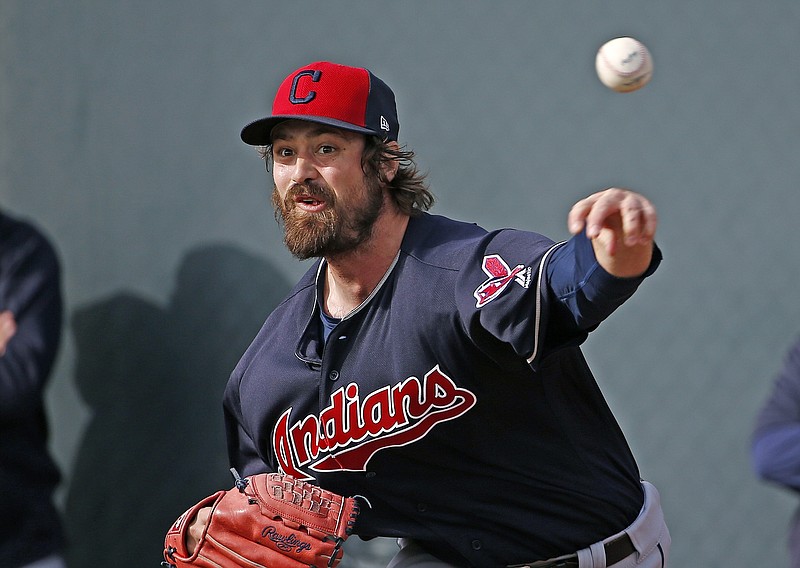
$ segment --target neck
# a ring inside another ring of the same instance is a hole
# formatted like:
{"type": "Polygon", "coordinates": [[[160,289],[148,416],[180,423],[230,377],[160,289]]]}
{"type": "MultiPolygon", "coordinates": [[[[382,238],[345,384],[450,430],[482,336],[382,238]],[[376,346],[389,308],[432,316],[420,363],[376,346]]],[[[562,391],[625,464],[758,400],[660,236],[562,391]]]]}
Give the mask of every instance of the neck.
{"type": "Polygon", "coordinates": [[[323,306],[328,314],[334,317],[343,317],[358,307],[371,294],[393,262],[399,251],[409,218],[392,207],[386,207],[376,221],[370,238],[355,249],[325,258],[326,266],[323,306]]]}

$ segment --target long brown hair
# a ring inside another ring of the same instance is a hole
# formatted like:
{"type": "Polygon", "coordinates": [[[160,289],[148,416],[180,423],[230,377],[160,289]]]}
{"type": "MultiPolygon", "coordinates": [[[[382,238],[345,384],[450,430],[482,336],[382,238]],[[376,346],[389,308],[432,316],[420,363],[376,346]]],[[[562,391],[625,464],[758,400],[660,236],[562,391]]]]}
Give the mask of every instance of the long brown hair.
{"type": "Polygon", "coordinates": [[[375,136],[366,136],[364,152],[362,158],[362,169],[367,176],[376,176],[383,185],[387,187],[392,198],[400,211],[405,214],[411,216],[430,209],[434,203],[435,199],[428,187],[425,174],[420,172],[414,160],[414,152],[403,148],[393,146],[375,136]],[[399,162],[399,167],[393,179],[389,181],[384,177],[382,165],[392,160],[399,162]]]}

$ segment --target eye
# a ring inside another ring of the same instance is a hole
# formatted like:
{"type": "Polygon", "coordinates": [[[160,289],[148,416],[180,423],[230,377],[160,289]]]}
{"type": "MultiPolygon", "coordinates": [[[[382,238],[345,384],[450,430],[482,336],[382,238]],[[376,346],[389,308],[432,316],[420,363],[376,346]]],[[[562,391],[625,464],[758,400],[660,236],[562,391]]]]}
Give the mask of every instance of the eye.
{"type": "Polygon", "coordinates": [[[336,151],[335,147],[331,145],[321,145],[319,149],[319,153],[322,154],[330,154],[336,151]]]}
{"type": "Polygon", "coordinates": [[[293,153],[291,149],[286,147],[274,147],[273,150],[273,154],[275,158],[286,158],[292,156],[293,153]]]}

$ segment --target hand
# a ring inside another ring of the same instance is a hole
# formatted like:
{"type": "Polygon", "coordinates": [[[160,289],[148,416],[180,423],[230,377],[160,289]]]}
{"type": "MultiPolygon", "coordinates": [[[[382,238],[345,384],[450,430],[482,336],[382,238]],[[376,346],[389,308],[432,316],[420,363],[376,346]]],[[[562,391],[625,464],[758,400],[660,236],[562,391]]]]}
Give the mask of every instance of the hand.
{"type": "Polygon", "coordinates": [[[13,313],[7,310],[0,312],[0,356],[4,356],[8,342],[15,335],[17,327],[16,326],[16,322],[13,313]]]}
{"type": "Polygon", "coordinates": [[[191,521],[187,530],[186,545],[189,555],[193,554],[196,547],[201,539],[207,525],[208,525],[212,510],[212,507],[201,508],[191,521]]]}
{"type": "Polygon", "coordinates": [[[166,534],[163,551],[165,563],[173,568],[244,567],[262,566],[290,568],[297,567],[336,568],[344,553],[342,546],[353,531],[360,509],[355,498],[345,497],[284,474],[265,473],[243,478],[233,469],[237,484],[229,490],[219,491],[195,504],[176,520],[166,534]]]}
{"type": "Polygon", "coordinates": [[[652,255],[653,244],[658,220],[655,208],[650,201],[640,194],[624,189],[610,188],[594,194],[576,203],[569,212],[568,221],[569,230],[575,234],[585,229],[586,235],[592,242],[596,257],[601,266],[614,276],[623,277],[639,276],[648,268],[652,255]]]}

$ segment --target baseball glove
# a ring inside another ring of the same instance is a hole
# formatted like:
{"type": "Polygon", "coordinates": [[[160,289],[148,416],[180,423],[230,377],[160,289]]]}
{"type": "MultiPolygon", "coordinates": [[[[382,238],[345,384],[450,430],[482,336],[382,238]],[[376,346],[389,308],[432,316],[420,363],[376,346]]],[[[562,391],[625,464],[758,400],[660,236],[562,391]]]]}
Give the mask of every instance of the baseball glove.
{"type": "Polygon", "coordinates": [[[213,568],[233,566],[252,568],[265,568],[336,567],[342,557],[342,545],[351,533],[359,511],[358,504],[353,498],[346,498],[283,474],[273,473],[241,478],[236,471],[232,470],[236,479],[235,487],[227,491],[220,491],[208,497],[181,515],[169,530],[165,538],[164,565],[174,568],[213,568]],[[200,509],[212,506],[211,515],[201,538],[192,554],[188,554],[186,547],[187,527],[200,509]]]}

